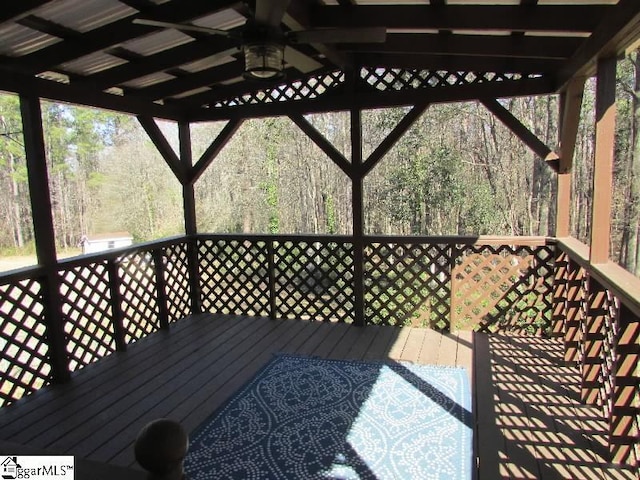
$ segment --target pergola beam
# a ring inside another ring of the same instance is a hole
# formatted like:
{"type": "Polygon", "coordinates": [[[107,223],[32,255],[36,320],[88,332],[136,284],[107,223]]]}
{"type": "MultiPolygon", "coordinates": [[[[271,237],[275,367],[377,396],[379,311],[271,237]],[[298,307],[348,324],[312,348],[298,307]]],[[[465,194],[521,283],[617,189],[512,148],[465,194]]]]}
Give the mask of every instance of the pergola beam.
{"type": "MultiPolygon", "coordinates": [[[[341,92],[325,92],[321,97],[313,99],[227,107],[220,107],[191,111],[190,118],[195,121],[225,120],[231,118],[261,118],[261,117],[315,113],[330,111],[344,111],[353,108],[365,109],[404,106],[412,106],[418,103],[440,103],[475,100],[481,98],[511,97],[554,93],[553,81],[547,78],[534,78],[509,81],[461,85],[454,85],[436,88],[421,88],[384,92],[375,90],[353,93],[341,92]]],[[[206,103],[205,96],[201,96],[202,103],[206,103]]]]}
{"type": "Polygon", "coordinates": [[[516,38],[507,43],[502,36],[455,34],[457,35],[442,35],[433,33],[415,34],[394,33],[389,35],[384,43],[374,44],[344,44],[340,45],[341,50],[349,51],[383,53],[406,53],[436,55],[493,57],[545,59],[568,59],[580,45],[582,40],[578,37],[530,37],[524,36],[516,38]]]}
{"type": "Polygon", "coordinates": [[[0,12],[0,23],[2,23],[29,15],[32,11],[45,4],[53,0],[22,0],[19,2],[4,2],[4,3],[0,12]]]}
{"type": "Polygon", "coordinates": [[[484,30],[505,30],[536,31],[551,32],[555,31],[588,32],[593,31],[601,18],[613,8],[607,5],[540,5],[530,9],[524,15],[520,5],[469,5],[446,5],[446,8],[430,5],[358,5],[345,9],[339,6],[317,6],[313,8],[310,15],[313,27],[373,27],[383,25],[391,29],[484,30]]]}
{"type": "Polygon", "coordinates": [[[608,13],[601,25],[566,63],[564,67],[558,72],[558,86],[562,87],[576,76],[589,76],[594,72],[594,68],[598,59],[610,56],[615,56],[621,49],[640,37],[640,2],[636,0],[621,0],[608,13]]]}
{"type": "Polygon", "coordinates": [[[518,119],[495,99],[484,99],[480,102],[490,111],[526,145],[537,155],[547,162],[553,169],[557,171],[559,162],[559,156],[553,151],[532,132],[518,119]]]}

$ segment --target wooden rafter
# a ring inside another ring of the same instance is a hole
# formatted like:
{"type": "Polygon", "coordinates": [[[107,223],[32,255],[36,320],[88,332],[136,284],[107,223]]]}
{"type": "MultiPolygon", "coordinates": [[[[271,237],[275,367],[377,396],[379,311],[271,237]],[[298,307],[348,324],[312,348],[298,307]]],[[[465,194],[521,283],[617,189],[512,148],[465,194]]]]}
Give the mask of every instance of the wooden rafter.
{"type": "Polygon", "coordinates": [[[559,156],[553,151],[532,132],[495,99],[485,99],[480,102],[490,111],[537,155],[547,162],[547,164],[557,171],[559,162],[559,156]]]}
{"type": "Polygon", "coordinates": [[[625,46],[640,37],[640,3],[636,0],[620,0],[618,4],[612,9],[608,13],[601,25],[566,63],[558,74],[558,86],[563,86],[575,76],[587,76],[592,74],[598,58],[616,55],[620,48],[625,46]]]}
{"type": "MultiPolygon", "coordinates": [[[[69,41],[61,42],[40,50],[24,57],[13,59],[2,59],[4,64],[21,72],[36,73],[48,69],[54,66],[127,41],[139,37],[159,31],[156,27],[145,26],[132,23],[132,19],[129,17],[82,34],[81,38],[76,41],[69,41]]],[[[143,12],[145,16],[176,22],[186,21],[199,16],[212,13],[210,2],[203,0],[188,0],[190,1],[171,2],[156,6],[143,12]]],[[[237,2],[227,1],[217,3],[220,10],[228,8],[237,2]]]]}
{"type": "Polygon", "coordinates": [[[577,37],[532,37],[523,36],[508,42],[501,36],[463,35],[465,34],[447,35],[433,34],[427,33],[418,35],[396,33],[388,36],[386,42],[378,44],[347,44],[341,45],[341,49],[348,51],[388,53],[405,53],[439,55],[501,57],[550,59],[567,59],[573,54],[583,41],[577,37]]]}
{"type": "Polygon", "coordinates": [[[330,142],[310,123],[301,115],[289,115],[289,118],[315,143],[340,169],[351,178],[352,175],[352,165],[336,147],[330,142]]]}
{"type": "Polygon", "coordinates": [[[314,27],[352,26],[357,27],[367,27],[384,25],[388,28],[404,29],[495,30],[590,32],[597,27],[598,21],[613,7],[605,5],[538,5],[523,15],[520,6],[516,5],[448,5],[444,8],[430,5],[387,5],[383,6],[371,5],[364,6],[358,5],[346,10],[338,6],[318,6],[312,9],[310,17],[314,27]]]}
{"type": "Polygon", "coordinates": [[[148,56],[138,61],[134,61],[90,75],[78,79],[78,83],[86,83],[102,89],[118,85],[127,81],[162,71],[192,62],[203,58],[217,55],[226,56],[239,51],[237,42],[223,37],[214,41],[200,40],[183,45],[148,56]],[[194,48],[195,44],[199,48],[194,48]]]}
{"type": "Polygon", "coordinates": [[[193,167],[192,172],[189,178],[189,183],[195,183],[230,140],[238,129],[243,124],[243,119],[235,119],[229,121],[227,124],[201,156],[193,167]]]}
{"type": "Polygon", "coordinates": [[[144,129],[156,148],[181,184],[187,183],[188,179],[187,172],[185,168],[162,132],[153,118],[145,116],[138,116],[138,121],[144,129]]]}
{"type": "Polygon", "coordinates": [[[67,85],[56,82],[18,74],[4,70],[0,67],[0,90],[35,95],[41,98],[64,102],[90,106],[128,113],[149,115],[158,118],[177,120],[181,119],[181,111],[171,106],[164,106],[136,98],[109,94],[94,90],[88,85],[71,88],[67,85]]]}

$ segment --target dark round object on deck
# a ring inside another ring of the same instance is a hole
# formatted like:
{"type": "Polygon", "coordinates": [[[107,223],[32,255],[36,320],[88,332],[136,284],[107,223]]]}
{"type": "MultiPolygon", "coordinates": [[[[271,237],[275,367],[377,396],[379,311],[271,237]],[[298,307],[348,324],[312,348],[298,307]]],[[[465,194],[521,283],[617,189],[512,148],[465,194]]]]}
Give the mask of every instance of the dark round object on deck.
{"type": "Polygon", "coordinates": [[[150,478],[171,480],[183,478],[182,464],[188,448],[188,436],[180,424],[172,420],[163,418],[151,422],[141,429],[137,437],[134,448],[136,460],[141,466],[152,474],[150,478]]]}

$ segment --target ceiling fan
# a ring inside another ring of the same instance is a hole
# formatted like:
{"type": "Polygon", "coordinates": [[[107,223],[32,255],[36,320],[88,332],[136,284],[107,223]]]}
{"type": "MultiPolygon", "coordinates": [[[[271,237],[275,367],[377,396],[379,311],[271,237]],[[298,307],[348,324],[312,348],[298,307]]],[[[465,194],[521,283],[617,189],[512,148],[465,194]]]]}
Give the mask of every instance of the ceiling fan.
{"type": "Polygon", "coordinates": [[[141,18],[134,19],[132,23],[175,29],[183,31],[191,31],[223,36],[238,40],[242,48],[245,61],[244,77],[248,79],[263,80],[275,80],[283,77],[285,60],[304,73],[319,69],[322,65],[312,58],[291,47],[296,44],[375,43],[383,43],[386,39],[386,27],[346,28],[329,28],[292,31],[282,31],[281,22],[291,0],[256,0],[254,16],[248,19],[241,32],[216,29],[187,23],[173,23],[141,18]]]}

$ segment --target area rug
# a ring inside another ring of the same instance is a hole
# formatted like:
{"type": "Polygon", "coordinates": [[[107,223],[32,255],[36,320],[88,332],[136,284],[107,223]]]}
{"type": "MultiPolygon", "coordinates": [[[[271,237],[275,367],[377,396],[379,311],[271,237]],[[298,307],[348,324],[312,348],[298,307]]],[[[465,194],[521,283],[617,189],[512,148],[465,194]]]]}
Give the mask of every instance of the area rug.
{"type": "Polygon", "coordinates": [[[330,360],[279,354],[225,405],[194,431],[184,469],[189,479],[403,479],[471,479],[472,429],[471,400],[467,374],[464,369],[409,364],[330,360]]]}

